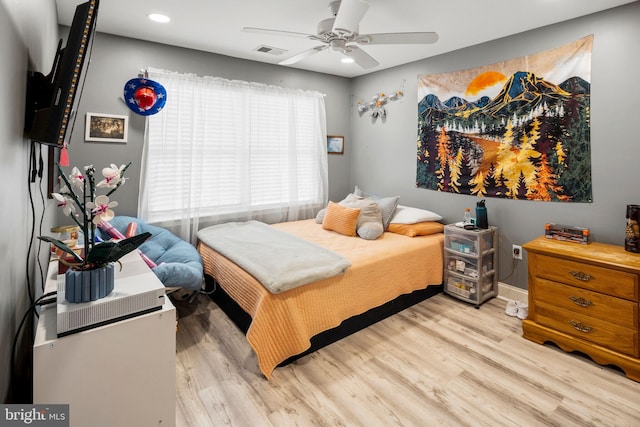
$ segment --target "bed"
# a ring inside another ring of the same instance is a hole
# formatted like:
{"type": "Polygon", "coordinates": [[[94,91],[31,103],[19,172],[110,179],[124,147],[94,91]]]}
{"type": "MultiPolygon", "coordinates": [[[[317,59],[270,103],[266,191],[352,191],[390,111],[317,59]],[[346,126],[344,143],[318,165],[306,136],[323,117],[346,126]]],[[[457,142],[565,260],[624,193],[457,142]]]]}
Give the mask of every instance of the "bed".
{"type": "Polygon", "coordinates": [[[440,292],[442,288],[443,266],[443,243],[442,224],[435,224],[429,233],[412,237],[403,228],[395,232],[385,231],[376,240],[368,240],[327,230],[313,219],[275,224],[270,227],[320,245],[345,257],[352,264],[345,272],[277,293],[270,292],[253,276],[211,247],[212,243],[200,238],[198,248],[203,260],[205,277],[209,287],[216,285],[211,297],[246,335],[247,339],[257,356],[260,370],[268,380],[275,367],[283,365],[440,292]]]}

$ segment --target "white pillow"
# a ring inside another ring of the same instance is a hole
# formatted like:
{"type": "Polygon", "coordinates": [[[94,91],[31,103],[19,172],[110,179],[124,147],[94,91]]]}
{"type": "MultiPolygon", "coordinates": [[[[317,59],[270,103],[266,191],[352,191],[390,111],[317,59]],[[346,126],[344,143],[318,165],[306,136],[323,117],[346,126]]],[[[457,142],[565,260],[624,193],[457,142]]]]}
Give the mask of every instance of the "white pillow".
{"type": "Polygon", "coordinates": [[[318,224],[322,224],[324,219],[326,215],[327,208],[323,208],[318,212],[316,216],[315,221],[318,224]]]}
{"type": "Polygon", "coordinates": [[[419,222],[432,221],[439,221],[443,219],[443,217],[436,213],[428,210],[400,205],[398,205],[395,210],[394,214],[391,218],[390,223],[405,224],[414,224],[419,222]]]}

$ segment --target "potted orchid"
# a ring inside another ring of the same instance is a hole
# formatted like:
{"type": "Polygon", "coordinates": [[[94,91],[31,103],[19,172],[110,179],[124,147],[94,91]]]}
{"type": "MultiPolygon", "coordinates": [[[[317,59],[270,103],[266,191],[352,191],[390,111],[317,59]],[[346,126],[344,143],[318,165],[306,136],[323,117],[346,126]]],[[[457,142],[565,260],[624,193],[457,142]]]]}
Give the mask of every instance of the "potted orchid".
{"type": "Polygon", "coordinates": [[[84,174],[75,166],[67,177],[58,164],[59,174],[64,184],[57,193],[52,193],[63,213],[71,218],[81,229],[84,237],[84,248],[83,255],[79,255],[62,241],[46,236],[37,237],[54,245],[72,257],[70,262],[61,258],[60,261],[70,267],[65,274],[65,298],[70,302],[85,302],[107,296],[113,289],[113,263],[142,244],[151,234],[145,233],[118,241],[96,242],[95,234],[96,226],[102,221],[109,222],[115,215],[112,209],[119,204],[115,201],[110,200],[109,196],[125,183],[124,173],[132,163],[118,167],[112,164],[102,170],[103,179],[95,184],[95,168],[91,165],[84,167],[84,174]],[[95,195],[98,188],[107,191],[104,195],[95,195]]]}

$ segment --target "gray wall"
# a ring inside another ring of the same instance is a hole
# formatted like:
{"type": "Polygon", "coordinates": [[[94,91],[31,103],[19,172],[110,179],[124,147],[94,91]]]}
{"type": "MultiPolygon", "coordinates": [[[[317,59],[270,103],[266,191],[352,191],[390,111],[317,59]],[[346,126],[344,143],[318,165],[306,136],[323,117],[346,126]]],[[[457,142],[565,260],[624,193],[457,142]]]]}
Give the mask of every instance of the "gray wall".
{"type": "MultiPolygon", "coordinates": [[[[140,168],[145,118],[130,111],[122,100],[124,84],[130,79],[137,77],[140,69],[151,67],[204,76],[213,76],[318,91],[325,94],[328,134],[345,135],[346,145],[345,155],[329,155],[329,188],[331,200],[341,198],[349,189],[349,167],[352,154],[349,130],[349,79],[266,64],[186,49],[103,34],[97,34],[92,52],[90,65],[69,150],[70,165],[81,167],[93,163],[98,171],[112,163],[119,165],[133,162],[126,175],[131,179],[111,197],[119,203],[116,214],[136,216],[140,168]],[[86,112],[127,115],[129,119],[129,134],[127,144],[84,142],[84,119],[86,112]]],[[[58,219],[64,223],[64,218],[60,213],[58,219]]]]}
{"type": "Polygon", "coordinates": [[[353,98],[368,99],[378,92],[393,90],[406,79],[405,98],[389,103],[387,120],[372,123],[368,115],[360,117],[354,105],[351,111],[351,133],[354,143],[351,170],[352,185],[358,185],[367,191],[388,195],[400,195],[400,203],[434,210],[442,214],[448,223],[460,221],[466,207],[473,208],[479,199],[473,196],[451,194],[415,188],[417,124],[417,75],[467,69],[539,52],[594,34],[592,65],[591,131],[593,203],[551,203],[488,198],[487,203],[490,224],[498,226],[500,235],[499,280],[521,288],[527,288],[526,260],[517,262],[515,271],[510,275],[512,268],[511,245],[520,245],[544,233],[544,226],[547,222],[585,226],[590,228],[595,241],[620,245],[624,244],[625,205],[640,203],[640,166],[640,141],[637,134],[637,118],[639,91],[637,72],[640,67],[638,48],[640,44],[640,2],[559,24],[535,30],[354,79],[352,89],[353,98]]]}
{"type": "MultiPolygon", "coordinates": [[[[44,46],[51,46],[55,53],[56,33],[46,33],[46,22],[31,19],[31,24],[40,23],[40,32],[29,37],[25,36],[24,28],[30,25],[23,8],[26,3],[34,7],[34,0],[24,3],[0,1],[0,50],[3,56],[0,62],[0,159],[0,167],[4,182],[0,190],[0,237],[0,289],[2,293],[0,300],[0,398],[3,402],[30,401],[30,382],[24,379],[30,379],[32,322],[26,322],[19,341],[16,356],[18,377],[22,379],[10,393],[10,364],[13,339],[24,314],[30,305],[28,287],[35,298],[41,295],[40,269],[36,266],[34,252],[38,245],[32,238],[33,212],[37,218],[35,232],[50,228],[50,218],[43,218],[42,228],[38,225],[45,205],[51,205],[48,201],[42,201],[40,190],[46,191],[46,182],[37,179],[35,183],[28,183],[29,157],[29,143],[23,137],[26,80],[30,57],[33,64],[50,60],[41,55],[44,46]],[[32,241],[34,246],[29,253],[29,246],[32,241]]],[[[42,0],[39,5],[39,10],[46,11],[54,10],[52,0],[42,0]]],[[[46,151],[37,148],[36,157],[41,152],[46,155],[46,151]]],[[[47,268],[45,255],[43,269],[47,268]]],[[[49,21],[55,23],[54,14],[49,21]]]]}

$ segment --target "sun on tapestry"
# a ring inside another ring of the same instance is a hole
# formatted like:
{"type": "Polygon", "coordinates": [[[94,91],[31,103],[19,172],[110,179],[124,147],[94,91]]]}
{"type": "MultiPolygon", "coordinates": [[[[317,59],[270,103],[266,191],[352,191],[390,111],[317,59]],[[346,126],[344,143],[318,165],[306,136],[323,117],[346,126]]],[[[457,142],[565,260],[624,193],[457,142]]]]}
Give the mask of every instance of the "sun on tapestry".
{"type": "Polygon", "coordinates": [[[570,44],[536,54],[473,69],[442,74],[420,75],[418,83],[418,129],[416,182],[418,187],[445,192],[491,197],[547,201],[592,202],[590,139],[590,72],[593,35],[570,44]]]}

